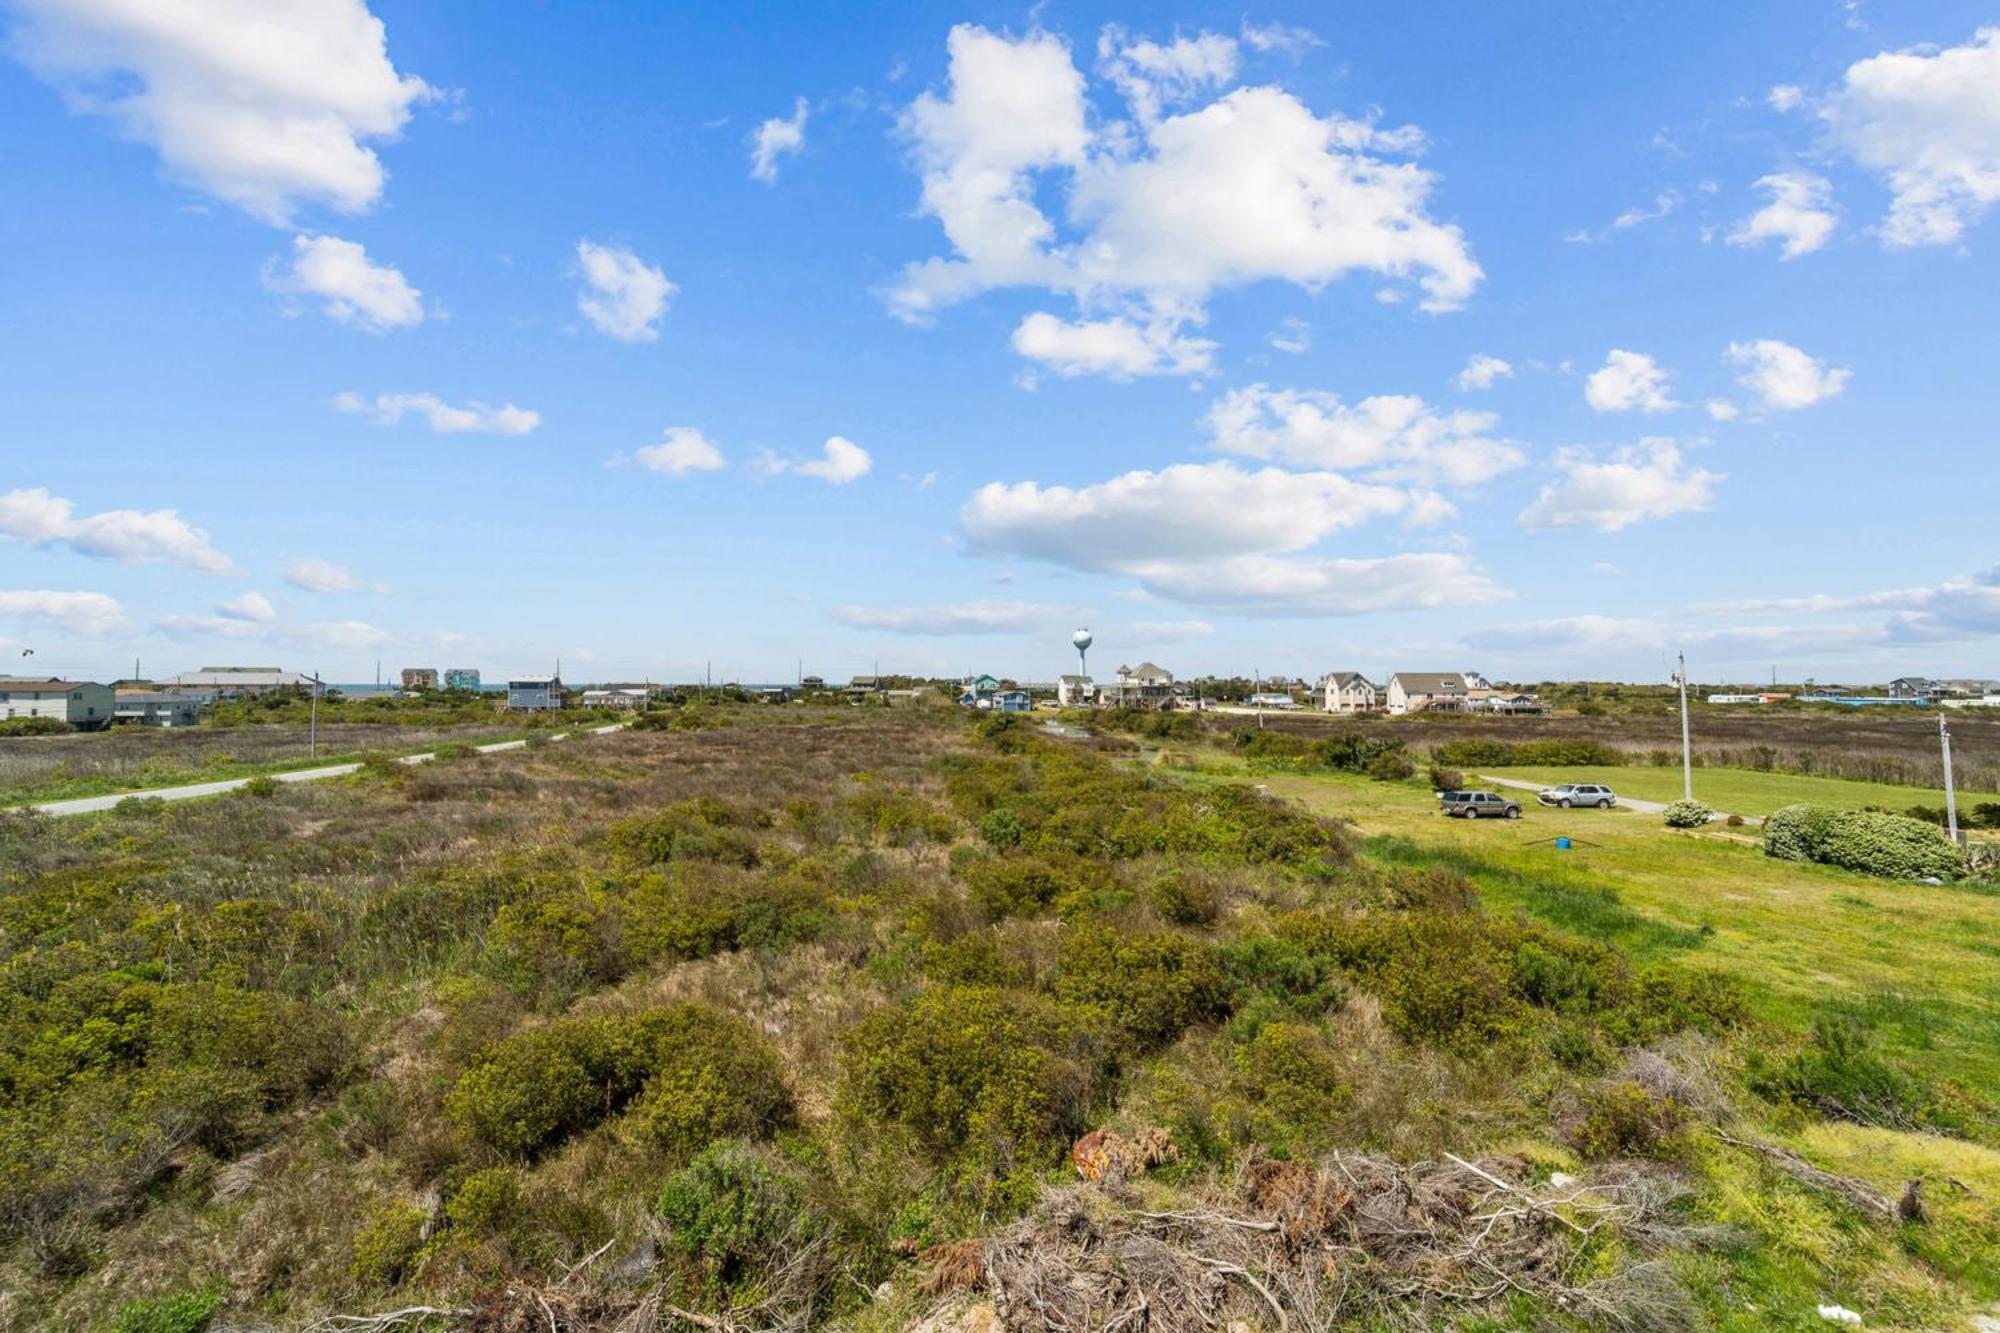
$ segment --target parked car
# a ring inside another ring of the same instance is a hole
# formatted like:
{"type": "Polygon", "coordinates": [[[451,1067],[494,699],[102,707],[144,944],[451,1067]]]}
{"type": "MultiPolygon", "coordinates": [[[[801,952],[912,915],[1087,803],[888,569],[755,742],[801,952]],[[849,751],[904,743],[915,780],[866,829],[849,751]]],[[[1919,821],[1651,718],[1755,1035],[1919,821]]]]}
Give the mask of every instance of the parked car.
{"type": "Polygon", "coordinates": [[[1566,783],[1542,790],[1536,795],[1540,804],[1565,808],[1577,806],[1607,809],[1615,805],[1617,799],[1614,790],[1604,785],[1566,783]]]}
{"type": "Polygon", "coordinates": [[[1469,799],[1474,793],[1468,790],[1453,789],[1438,791],[1437,796],[1442,811],[1447,814],[1451,813],[1453,806],[1469,799]]]}
{"type": "Polygon", "coordinates": [[[1447,816],[1470,819],[1499,817],[1519,819],[1523,810],[1518,803],[1491,792],[1477,790],[1449,793],[1454,799],[1442,801],[1441,812],[1447,816]]]}

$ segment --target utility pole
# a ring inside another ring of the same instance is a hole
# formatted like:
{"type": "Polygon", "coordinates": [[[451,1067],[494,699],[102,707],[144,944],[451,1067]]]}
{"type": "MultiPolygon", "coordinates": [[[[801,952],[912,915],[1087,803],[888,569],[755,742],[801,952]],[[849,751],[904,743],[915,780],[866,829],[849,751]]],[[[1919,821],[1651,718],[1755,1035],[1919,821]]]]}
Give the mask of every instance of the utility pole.
{"type": "Polygon", "coordinates": [[[317,719],[317,711],[321,689],[320,673],[316,669],[314,676],[309,717],[309,759],[316,759],[317,719]]]}
{"type": "Polygon", "coordinates": [[[1958,844],[1960,839],[1955,802],[1955,792],[1949,733],[1944,712],[1941,706],[1938,715],[1938,724],[1941,747],[1948,835],[1953,844],[1958,844]]]}
{"type": "Polygon", "coordinates": [[[1678,655],[1677,679],[1679,690],[1680,715],[1683,749],[1684,799],[1693,801],[1691,750],[1688,712],[1687,681],[1684,652],[1678,655]]]}

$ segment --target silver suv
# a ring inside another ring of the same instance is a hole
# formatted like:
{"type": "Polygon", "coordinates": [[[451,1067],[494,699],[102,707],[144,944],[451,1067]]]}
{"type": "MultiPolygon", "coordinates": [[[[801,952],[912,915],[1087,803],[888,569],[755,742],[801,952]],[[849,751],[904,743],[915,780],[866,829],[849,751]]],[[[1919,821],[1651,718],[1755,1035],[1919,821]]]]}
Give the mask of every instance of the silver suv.
{"type": "Polygon", "coordinates": [[[1566,808],[1578,806],[1608,809],[1615,805],[1617,798],[1612,789],[1600,784],[1563,784],[1540,791],[1536,798],[1541,804],[1566,808]]]}
{"type": "Polygon", "coordinates": [[[1470,819],[1501,817],[1516,819],[1521,818],[1522,810],[1520,804],[1488,791],[1462,791],[1449,794],[1450,798],[1441,803],[1441,812],[1447,816],[1470,819]]]}

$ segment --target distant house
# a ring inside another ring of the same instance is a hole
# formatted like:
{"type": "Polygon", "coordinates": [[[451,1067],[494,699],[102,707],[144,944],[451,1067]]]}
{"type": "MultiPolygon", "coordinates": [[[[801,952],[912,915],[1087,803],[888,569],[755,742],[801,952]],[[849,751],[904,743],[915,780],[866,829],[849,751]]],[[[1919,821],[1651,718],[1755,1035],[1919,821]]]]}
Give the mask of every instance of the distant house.
{"type": "Polygon", "coordinates": [[[132,723],[148,726],[173,727],[195,725],[208,699],[199,694],[138,690],[120,690],[114,694],[114,720],[120,723],[132,723]]]}
{"type": "Polygon", "coordinates": [[[52,718],[85,730],[98,730],[108,726],[114,717],[114,695],[110,686],[92,682],[69,681],[53,678],[0,677],[0,718],[52,718]]]}
{"type": "Polygon", "coordinates": [[[1546,703],[1536,696],[1530,694],[1500,690],[1489,689],[1472,692],[1466,704],[1468,711],[1515,715],[1543,714],[1548,711],[1546,703]]]}
{"type": "Polygon", "coordinates": [[[557,676],[522,676],[508,679],[506,708],[510,711],[547,711],[560,709],[565,706],[567,691],[557,676]]]}
{"type": "Polygon", "coordinates": [[[1712,693],[1706,696],[1706,702],[1712,705],[1727,705],[1760,704],[1766,701],[1762,694],[1734,693],[1712,693]]]}
{"type": "Polygon", "coordinates": [[[1404,714],[1423,711],[1465,711],[1470,685],[1462,673],[1401,672],[1390,676],[1385,692],[1386,710],[1392,714],[1404,714]]]}
{"type": "Polygon", "coordinates": [[[1297,700],[1288,692],[1265,691],[1251,694],[1246,701],[1251,708],[1288,710],[1299,707],[1297,700]]]}
{"type": "Polygon", "coordinates": [[[446,690],[479,692],[481,688],[481,675],[479,669],[463,668],[446,668],[442,681],[446,690]]]}
{"type": "Polygon", "coordinates": [[[853,695],[872,695],[882,693],[886,687],[881,678],[873,675],[853,677],[846,689],[847,693],[853,695]]]}
{"type": "Polygon", "coordinates": [[[198,671],[187,672],[160,682],[161,688],[172,691],[213,690],[220,697],[253,697],[279,690],[296,689],[311,692],[318,683],[314,677],[273,667],[205,667],[198,671]]]}
{"type": "Polygon", "coordinates": [[[800,687],[806,690],[822,690],[827,686],[824,678],[817,675],[809,675],[802,677],[800,687]]]}
{"type": "Polygon", "coordinates": [[[1027,691],[1018,689],[996,691],[989,700],[993,710],[1004,712],[1026,712],[1032,709],[1032,699],[1027,691]]]}
{"type": "Polygon", "coordinates": [[[1980,678],[1950,678],[1933,681],[1935,697],[1960,699],[1981,698],[2000,692],[2000,681],[1980,678]]]}
{"type": "Polygon", "coordinates": [[[439,686],[439,672],[433,668],[403,668],[400,673],[401,688],[405,691],[436,691],[439,686]]]}
{"type": "Polygon", "coordinates": [[[1374,711],[1381,706],[1381,691],[1359,673],[1348,671],[1338,671],[1322,676],[1315,689],[1322,711],[1333,713],[1353,713],[1374,711]]]}
{"type": "Polygon", "coordinates": [[[604,708],[624,710],[635,710],[643,707],[647,701],[649,692],[641,686],[607,686],[606,687],[584,690],[579,697],[583,708],[604,708]]]}
{"type": "Polygon", "coordinates": [[[1092,679],[1086,675],[1063,675],[1058,678],[1056,691],[1058,705],[1065,708],[1088,707],[1094,702],[1096,692],[1092,679]]]}
{"type": "Polygon", "coordinates": [[[1136,667],[1119,666],[1115,680],[1098,688],[1098,698],[1104,706],[1164,709],[1175,707],[1178,699],[1172,674],[1153,662],[1143,662],[1136,667]]]}

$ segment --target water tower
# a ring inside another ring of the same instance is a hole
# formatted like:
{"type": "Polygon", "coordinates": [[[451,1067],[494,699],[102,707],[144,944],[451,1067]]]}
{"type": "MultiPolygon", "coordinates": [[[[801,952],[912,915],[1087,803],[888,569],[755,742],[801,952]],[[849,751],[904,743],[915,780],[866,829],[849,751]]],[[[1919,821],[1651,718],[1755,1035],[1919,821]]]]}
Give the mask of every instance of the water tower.
{"type": "Polygon", "coordinates": [[[1086,655],[1088,648],[1093,644],[1093,638],[1088,628],[1080,628],[1072,635],[1072,643],[1079,653],[1080,675],[1088,676],[1086,655]]]}

